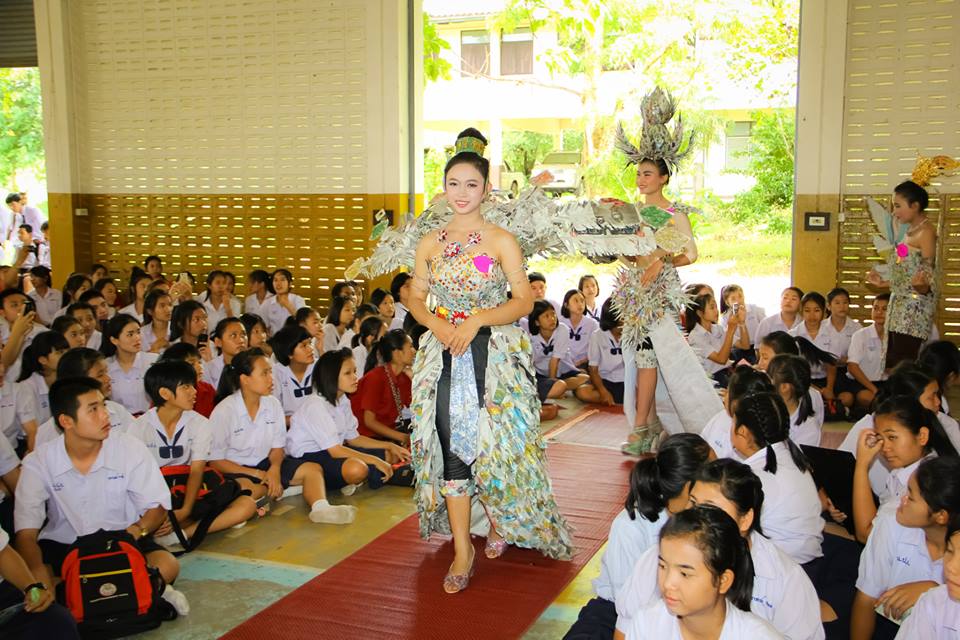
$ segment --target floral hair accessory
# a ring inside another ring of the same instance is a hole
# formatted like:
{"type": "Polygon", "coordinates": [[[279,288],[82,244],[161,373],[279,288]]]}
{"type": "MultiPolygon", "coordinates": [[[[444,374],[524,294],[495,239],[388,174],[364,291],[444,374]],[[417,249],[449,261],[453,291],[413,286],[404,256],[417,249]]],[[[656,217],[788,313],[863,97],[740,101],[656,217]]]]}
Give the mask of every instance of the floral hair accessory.
{"type": "Polygon", "coordinates": [[[464,152],[472,152],[482,157],[485,150],[486,144],[481,139],[470,136],[465,136],[458,139],[455,144],[455,153],[458,154],[464,152]]]}

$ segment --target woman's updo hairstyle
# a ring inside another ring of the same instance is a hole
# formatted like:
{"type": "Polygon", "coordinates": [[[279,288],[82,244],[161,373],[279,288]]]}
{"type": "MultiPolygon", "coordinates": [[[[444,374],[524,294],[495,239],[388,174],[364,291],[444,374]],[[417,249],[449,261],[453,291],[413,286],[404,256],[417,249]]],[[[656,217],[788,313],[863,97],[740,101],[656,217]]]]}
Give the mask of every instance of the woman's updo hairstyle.
{"type": "Polygon", "coordinates": [[[482,175],[485,185],[489,177],[489,160],[483,157],[482,153],[483,149],[488,143],[486,138],[476,128],[467,128],[458,134],[456,147],[458,150],[455,154],[447,163],[444,168],[444,178],[453,167],[459,164],[470,164],[482,175]],[[483,144],[478,145],[472,140],[468,141],[464,139],[473,139],[483,144]]]}

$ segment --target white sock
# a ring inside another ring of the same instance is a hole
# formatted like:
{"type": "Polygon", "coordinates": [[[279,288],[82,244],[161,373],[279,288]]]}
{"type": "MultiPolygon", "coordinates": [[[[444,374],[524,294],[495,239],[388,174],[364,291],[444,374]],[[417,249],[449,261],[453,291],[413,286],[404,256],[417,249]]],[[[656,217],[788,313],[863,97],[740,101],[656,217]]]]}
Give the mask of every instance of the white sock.
{"type": "Polygon", "coordinates": [[[348,505],[331,505],[325,500],[315,502],[309,514],[309,519],[315,523],[342,524],[347,524],[354,521],[357,510],[356,508],[348,505]]]}
{"type": "Polygon", "coordinates": [[[316,509],[330,506],[327,499],[319,499],[313,502],[311,506],[311,510],[316,510],[316,509]]]}

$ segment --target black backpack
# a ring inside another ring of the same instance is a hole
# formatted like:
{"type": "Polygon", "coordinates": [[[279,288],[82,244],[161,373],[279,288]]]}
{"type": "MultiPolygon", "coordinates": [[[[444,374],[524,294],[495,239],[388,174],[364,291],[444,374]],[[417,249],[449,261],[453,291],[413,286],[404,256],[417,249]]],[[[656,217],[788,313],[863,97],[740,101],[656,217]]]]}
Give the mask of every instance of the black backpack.
{"type": "Polygon", "coordinates": [[[177,614],[171,605],[161,598],[165,583],[158,570],[147,566],[145,557],[128,531],[101,531],[79,537],[70,548],[61,568],[62,586],[64,603],[77,621],[81,637],[87,640],[106,640],[130,635],[158,627],[162,621],[174,619],[177,614]]]}

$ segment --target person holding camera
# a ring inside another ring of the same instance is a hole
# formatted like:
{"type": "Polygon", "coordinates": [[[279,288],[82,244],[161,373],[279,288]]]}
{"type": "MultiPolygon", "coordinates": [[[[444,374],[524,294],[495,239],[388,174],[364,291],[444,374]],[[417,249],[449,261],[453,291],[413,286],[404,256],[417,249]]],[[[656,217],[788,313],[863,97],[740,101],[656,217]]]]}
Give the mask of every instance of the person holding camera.
{"type": "Polygon", "coordinates": [[[379,340],[371,345],[368,361],[378,359],[382,364],[371,369],[361,378],[357,391],[351,398],[352,410],[358,421],[360,434],[378,439],[392,440],[408,449],[410,445],[410,425],[412,416],[409,409],[412,399],[412,381],[408,374],[416,353],[410,337],[401,330],[395,329],[388,332],[379,340]]]}

